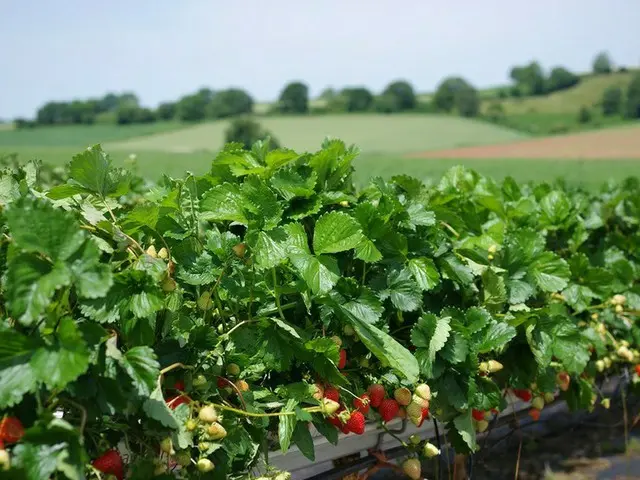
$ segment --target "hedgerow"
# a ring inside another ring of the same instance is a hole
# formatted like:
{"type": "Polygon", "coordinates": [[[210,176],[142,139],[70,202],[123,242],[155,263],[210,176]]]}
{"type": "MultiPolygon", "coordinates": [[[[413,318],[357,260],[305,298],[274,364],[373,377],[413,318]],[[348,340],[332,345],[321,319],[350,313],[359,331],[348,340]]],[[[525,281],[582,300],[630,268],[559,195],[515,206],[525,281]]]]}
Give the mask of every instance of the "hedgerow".
{"type": "MultiPolygon", "coordinates": [[[[518,185],[511,177],[499,183],[457,166],[432,187],[407,176],[373,180],[359,191],[351,179],[357,150],[332,139],[317,152],[302,154],[257,142],[249,152],[231,144],[215,158],[206,176],[164,177],[153,185],[113,166],[99,145],[74,156],[63,181],[35,163],[5,168],[0,177],[2,289],[0,335],[0,459],[14,479],[79,478],[111,474],[118,478],[246,478],[252,468],[268,461],[268,452],[296,445],[309,459],[315,458],[310,424],[332,443],[339,443],[339,431],[361,433],[365,419],[374,425],[401,415],[419,425],[431,415],[446,425],[449,440],[459,453],[477,450],[476,431],[487,427],[484,418],[507,407],[506,390],[532,402],[532,416],[559,394],[574,409],[594,408],[597,396],[594,379],[640,362],[638,350],[640,187],[634,179],[591,193],[558,184],[518,185]]],[[[437,455],[432,444],[408,446],[410,455],[437,455]]],[[[407,471],[415,475],[416,462],[407,462],[407,471]]]]}

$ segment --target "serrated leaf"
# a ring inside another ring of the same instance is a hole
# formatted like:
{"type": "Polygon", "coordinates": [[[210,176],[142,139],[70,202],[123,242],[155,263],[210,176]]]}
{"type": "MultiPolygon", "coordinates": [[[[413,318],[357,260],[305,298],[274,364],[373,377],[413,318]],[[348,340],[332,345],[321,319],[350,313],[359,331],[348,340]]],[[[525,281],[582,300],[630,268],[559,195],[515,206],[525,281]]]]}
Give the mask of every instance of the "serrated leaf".
{"type": "Polygon", "coordinates": [[[432,289],[440,283],[440,275],[432,259],[423,257],[421,258],[416,258],[409,261],[407,266],[413,277],[421,289],[427,291],[432,289]]]}
{"type": "Polygon", "coordinates": [[[160,386],[156,386],[147,399],[143,404],[143,409],[147,416],[156,420],[166,427],[174,430],[179,428],[179,424],[172,411],[167,405],[163,396],[162,391],[160,386]]]}
{"type": "Polygon", "coordinates": [[[477,447],[476,440],[476,434],[475,429],[473,425],[471,414],[471,410],[468,410],[466,413],[459,415],[454,419],[453,423],[458,433],[468,448],[471,452],[475,451],[477,447]]]}
{"type": "Polygon", "coordinates": [[[317,257],[301,251],[289,253],[289,259],[294,267],[305,281],[314,294],[323,294],[329,292],[337,282],[340,277],[336,261],[332,257],[324,256],[317,257]]]}
{"type": "Polygon", "coordinates": [[[526,334],[528,343],[536,361],[540,367],[545,367],[549,365],[553,355],[552,346],[553,348],[553,340],[548,333],[532,325],[527,327],[526,334]]]}
{"type": "Polygon", "coordinates": [[[432,314],[424,314],[414,326],[411,332],[411,340],[414,346],[419,347],[416,356],[420,365],[420,369],[423,374],[429,378],[433,373],[433,365],[436,353],[440,351],[445,345],[449,337],[451,329],[449,317],[439,318],[432,314]]]}
{"type": "Polygon", "coordinates": [[[113,277],[112,272],[108,265],[100,263],[100,251],[96,243],[88,240],[84,244],[77,252],[68,259],[69,265],[73,278],[73,282],[76,288],[78,295],[83,298],[97,298],[102,297],[107,294],[113,283],[113,277]]]}
{"type": "Polygon", "coordinates": [[[540,207],[542,212],[541,221],[542,225],[559,227],[566,221],[571,213],[571,204],[565,193],[560,191],[552,191],[540,200],[540,207]]]}
{"type": "Polygon", "coordinates": [[[124,195],[128,191],[129,185],[129,175],[126,170],[113,168],[110,158],[102,149],[100,145],[94,145],[83,152],[74,156],[69,166],[69,170],[70,178],[89,191],[101,197],[124,195]]]}
{"type": "Polygon", "coordinates": [[[454,255],[446,255],[440,259],[440,268],[447,278],[463,286],[468,285],[473,282],[473,273],[470,268],[454,255]]]}
{"type": "Polygon", "coordinates": [[[11,330],[0,331],[0,410],[9,407],[20,402],[24,394],[35,390],[37,383],[34,373],[29,363],[30,358],[39,346],[39,342],[27,336],[11,330]]]}
{"type": "Polygon", "coordinates": [[[512,339],[516,336],[516,329],[512,326],[506,323],[493,321],[489,326],[482,334],[482,338],[480,342],[476,347],[479,353],[487,353],[491,351],[501,349],[512,339]]]}
{"type": "Polygon", "coordinates": [[[337,253],[355,248],[362,241],[362,234],[359,223],[352,217],[344,213],[335,211],[324,215],[316,222],[313,240],[313,246],[315,254],[332,253],[337,253]]]}
{"type": "Polygon", "coordinates": [[[295,444],[303,455],[312,462],[315,461],[315,450],[312,436],[309,430],[307,422],[299,422],[296,425],[293,434],[292,439],[295,444]]]}
{"type": "Polygon", "coordinates": [[[363,237],[361,241],[355,248],[355,254],[356,258],[368,263],[375,263],[379,261],[383,258],[382,254],[371,240],[367,238],[363,237]]]}
{"type": "Polygon", "coordinates": [[[439,354],[447,361],[452,364],[456,364],[465,361],[469,351],[469,346],[467,340],[460,334],[454,331],[450,335],[444,347],[440,350],[439,354]]]}
{"type": "Polygon", "coordinates": [[[247,220],[244,207],[246,199],[237,186],[227,183],[225,183],[214,187],[205,194],[201,201],[200,208],[200,219],[211,221],[234,221],[243,224],[247,224],[247,220]]]}
{"type": "Polygon", "coordinates": [[[119,364],[127,373],[132,380],[135,388],[139,396],[144,397],[148,396],[155,387],[160,374],[158,361],[154,352],[150,347],[144,346],[138,346],[132,348],[125,352],[119,360],[119,364]]]}
{"type": "Polygon", "coordinates": [[[535,286],[525,281],[521,280],[511,279],[506,282],[509,292],[509,303],[513,305],[522,304],[527,301],[530,297],[534,295],[536,291],[535,286]]]}
{"type": "Polygon", "coordinates": [[[66,445],[63,441],[52,445],[43,444],[25,443],[17,446],[13,452],[13,460],[14,466],[22,470],[26,480],[39,480],[49,478],[56,471],[58,463],[65,455],[66,445]]]}
{"type": "MultiPolygon", "coordinates": [[[[295,415],[282,415],[279,417],[278,432],[279,443],[282,452],[285,453],[288,451],[296,424],[297,420],[295,415]]],[[[294,399],[289,399],[281,412],[294,412],[296,406],[298,402],[294,399]]]]}
{"type": "Polygon", "coordinates": [[[287,258],[286,243],[287,237],[282,229],[275,229],[268,232],[259,232],[254,246],[252,250],[255,259],[255,263],[258,268],[267,269],[273,268],[281,263],[287,258]]]}
{"type": "Polygon", "coordinates": [[[570,270],[567,263],[552,252],[543,252],[530,267],[530,274],[533,278],[537,286],[542,290],[546,292],[555,292],[561,290],[567,286],[570,275],[570,270]]]}
{"type": "Polygon", "coordinates": [[[327,422],[324,417],[320,417],[315,419],[313,423],[316,428],[327,440],[327,441],[333,445],[338,445],[338,438],[339,438],[337,429],[332,425],[327,422]]]}
{"type": "Polygon", "coordinates": [[[503,278],[495,273],[490,267],[482,273],[483,291],[483,303],[489,309],[493,311],[500,311],[507,299],[507,295],[505,283],[503,278]]]}
{"type": "Polygon", "coordinates": [[[565,299],[566,303],[572,307],[577,313],[579,313],[587,309],[593,299],[597,297],[591,289],[585,286],[573,284],[562,291],[562,295],[565,299]]]}
{"type": "Polygon", "coordinates": [[[422,305],[422,293],[418,285],[413,279],[410,272],[406,269],[400,271],[396,270],[389,272],[387,280],[388,294],[394,306],[400,310],[409,312],[417,310],[422,305]]]}
{"type": "Polygon", "coordinates": [[[487,411],[500,405],[502,398],[502,393],[498,385],[489,379],[484,377],[476,377],[476,390],[473,399],[473,405],[475,409],[487,411]]]}

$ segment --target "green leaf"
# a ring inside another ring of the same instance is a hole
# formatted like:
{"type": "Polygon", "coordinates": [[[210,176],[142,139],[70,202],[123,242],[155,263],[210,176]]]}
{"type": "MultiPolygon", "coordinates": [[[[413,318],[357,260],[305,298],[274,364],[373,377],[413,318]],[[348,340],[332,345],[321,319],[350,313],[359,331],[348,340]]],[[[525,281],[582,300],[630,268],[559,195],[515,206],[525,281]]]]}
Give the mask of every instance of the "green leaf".
{"type": "Polygon", "coordinates": [[[501,311],[507,299],[507,295],[505,283],[503,278],[495,273],[492,268],[488,268],[482,273],[483,291],[483,304],[489,309],[493,311],[501,311]]]}
{"type": "Polygon", "coordinates": [[[297,422],[293,434],[292,439],[303,455],[311,461],[315,461],[315,451],[314,446],[313,439],[309,430],[307,422],[297,422]]]}
{"type": "Polygon", "coordinates": [[[365,346],[384,364],[388,365],[400,375],[405,378],[411,383],[417,381],[420,369],[414,356],[391,336],[376,327],[357,317],[340,305],[333,305],[337,313],[354,328],[358,336],[365,346]]]}
{"type": "Polygon", "coordinates": [[[123,224],[123,228],[127,233],[131,234],[143,227],[148,227],[155,230],[159,219],[160,211],[158,205],[148,204],[137,206],[127,214],[122,223],[123,224]]]}
{"type": "Polygon", "coordinates": [[[339,270],[336,261],[332,257],[324,256],[316,257],[308,253],[300,251],[289,253],[290,261],[299,274],[305,281],[314,294],[323,294],[329,292],[337,282],[340,277],[339,270]]]}
{"type": "MultiPolygon", "coordinates": [[[[278,428],[278,436],[281,450],[284,454],[288,451],[296,424],[297,420],[295,415],[281,415],[280,417],[278,428]]],[[[298,402],[294,399],[289,399],[282,411],[285,412],[294,412],[298,402]]]]}
{"type": "Polygon", "coordinates": [[[334,253],[341,252],[355,248],[362,241],[362,234],[359,223],[352,217],[344,213],[334,211],[320,217],[316,223],[313,240],[313,246],[315,254],[334,253]]]}
{"type": "Polygon", "coordinates": [[[143,409],[147,416],[159,422],[165,427],[176,430],[179,428],[179,424],[172,411],[167,405],[163,396],[162,391],[160,386],[156,386],[147,399],[143,404],[143,409]]]}
{"type": "Polygon", "coordinates": [[[573,284],[562,291],[562,294],[565,299],[567,304],[571,306],[578,313],[579,313],[587,309],[591,304],[592,299],[598,298],[590,288],[582,285],[573,284]]]}
{"type": "Polygon", "coordinates": [[[413,279],[407,268],[400,271],[396,270],[390,271],[387,278],[388,294],[394,306],[400,310],[409,312],[417,310],[422,305],[422,293],[418,285],[413,279]]]}
{"type": "Polygon", "coordinates": [[[82,244],[86,237],[71,214],[59,208],[55,208],[47,202],[26,197],[14,203],[6,212],[7,222],[12,238],[18,247],[25,251],[41,253],[48,257],[52,261],[65,260],[75,252],[82,244]]]}
{"type": "Polygon", "coordinates": [[[324,417],[317,415],[313,423],[316,428],[327,440],[327,441],[333,445],[337,445],[339,437],[337,429],[332,425],[327,422],[324,417]]]}
{"type": "Polygon", "coordinates": [[[39,345],[38,341],[12,330],[0,331],[0,410],[10,407],[20,402],[24,394],[35,391],[37,385],[37,381],[29,362],[33,354],[39,345]]]}
{"type": "Polygon", "coordinates": [[[455,364],[465,361],[469,352],[469,345],[467,341],[459,332],[452,331],[444,347],[440,352],[440,354],[448,363],[455,364]]]}
{"type": "Polygon", "coordinates": [[[87,371],[89,364],[90,353],[84,340],[73,319],[64,316],[60,321],[55,336],[56,340],[52,344],[37,350],[31,360],[31,366],[36,379],[45,384],[51,389],[61,389],[87,371]]]}
{"type": "Polygon", "coordinates": [[[562,259],[552,252],[543,252],[530,267],[530,274],[538,287],[545,292],[555,292],[561,290],[567,286],[570,275],[570,270],[568,264],[562,259]]]}
{"type": "Polygon", "coordinates": [[[100,263],[100,251],[96,243],[89,239],[75,254],[68,259],[70,269],[72,273],[73,281],[79,296],[83,298],[97,298],[105,296],[113,284],[113,277],[112,272],[108,265],[100,263]]]}
{"type": "Polygon", "coordinates": [[[432,314],[424,314],[414,326],[411,332],[411,340],[414,346],[419,347],[416,353],[420,366],[421,372],[429,379],[433,373],[433,364],[436,353],[440,351],[445,345],[449,337],[451,329],[450,322],[450,317],[438,318],[432,314]]]}
{"type": "Polygon", "coordinates": [[[433,260],[423,257],[412,259],[408,262],[408,268],[416,282],[421,289],[427,291],[432,289],[440,283],[440,276],[433,260]]]}
{"type": "Polygon", "coordinates": [[[473,407],[477,409],[487,411],[500,405],[502,400],[502,393],[498,385],[489,379],[484,377],[476,377],[476,389],[473,400],[473,407]]]}
{"type": "Polygon", "coordinates": [[[471,284],[473,281],[473,273],[470,268],[454,255],[450,254],[445,256],[440,259],[440,268],[447,278],[463,286],[471,284]]]}
{"type": "Polygon", "coordinates": [[[14,466],[23,471],[25,480],[35,480],[48,479],[56,470],[59,461],[63,459],[66,453],[66,444],[61,442],[53,445],[42,444],[26,443],[16,446],[13,452],[14,459],[13,460],[14,466]]]}
{"type": "Polygon", "coordinates": [[[552,348],[553,346],[553,339],[548,333],[533,325],[528,325],[526,332],[527,340],[535,359],[539,366],[543,368],[550,364],[553,354],[552,348]]]}
{"type": "Polygon", "coordinates": [[[233,221],[247,225],[248,221],[245,215],[245,211],[244,206],[247,201],[237,186],[228,183],[224,183],[213,188],[205,193],[200,205],[201,210],[200,215],[200,219],[211,221],[233,221]]]}
{"type": "Polygon", "coordinates": [[[475,451],[477,447],[476,440],[476,434],[475,429],[473,425],[471,414],[471,410],[468,410],[466,413],[459,415],[454,419],[453,423],[457,432],[460,436],[468,448],[471,452],[475,451]]]}
{"type": "Polygon", "coordinates": [[[571,204],[565,193],[560,191],[552,191],[540,200],[540,206],[542,213],[541,220],[542,226],[554,226],[559,227],[568,219],[571,214],[571,204]]]}
{"type": "Polygon", "coordinates": [[[287,238],[283,229],[275,229],[268,232],[259,231],[255,244],[252,248],[256,266],[262,269],[270,269],[282,263],[287,257],[286,242],[287,238]]]}
{"type": "Polygon", "coordinates": [[[483,333],[481,341],[476,347],[479,353],[487,353],[491,351],[501,349],[512,339],[516,336],[516,329],[512,326],[506,323],[493,321],[483,333]]]}
{"type": "Polygon", "coordinates": [[[355,254],[356,258],[368,263],[374,263],[380,261],[382,258],[382,254],[371,240],[363,237],[361,241],[355,248],[355,254]]]}
{"type": "Polygon", "coordinates": [[[290,200],[296,197],[308,198],[314,194],[314,188],[317,178],[315,172],[311,170],[304,172],[304,176],[296,170],[287,168],[279,170],[272,176],[270,180],[271,184],[285,200],[290,200]]]}
{"type": "Polygon", "coordinates": [[[130,178],[126,170],[113,168],[109,156],[102,149],[100,145],[94,145],[83,152],[74,156],[69,166],[69,170],[70,178],[89,191],[101,197],[124,195],[128,191],[130,178]]]}
{"type": "Polygon", "coordinates": [[[60,264],[53,266],[48,262],[32,254],[21,254],[12,258],[4,279],[5,292],[8,308],[14,318],[24,325],[30,325],[39,319],[51,302],[56,291],[61,288],[70,284],[71,280],[69,270],[60,264]]]}
{"type": "Polygon", "coordinates": [[[130,348],[119,360],[121,366],[133,380],[133,384],[139,396],[144,397],[149,396],[151,392],[155,387],[160,374],[159,369],[159,365],[154,352],[150,347],[144,346],[130,348]]]}

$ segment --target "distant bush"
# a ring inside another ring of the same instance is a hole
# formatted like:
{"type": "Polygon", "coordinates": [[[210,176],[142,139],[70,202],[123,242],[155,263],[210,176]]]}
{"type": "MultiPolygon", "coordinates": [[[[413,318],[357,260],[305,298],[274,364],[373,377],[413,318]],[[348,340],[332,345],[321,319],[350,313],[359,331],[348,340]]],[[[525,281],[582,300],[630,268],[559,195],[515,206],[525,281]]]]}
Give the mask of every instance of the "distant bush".
{"type": "Polygon", "coordinates": [[[563,67],[554,67],[551,71],[547,84],[547,92],[551,92],[563,90],[577,85],[580,81],[580,77],[563,67]]]}
{"type": "Polygon", "coordinates": [[[363,87],[354,87],[352,88],[345,88],[334,98],[332,103],[340,101],[342,105],[343,111],[350,112],[363,112],[369,110],[373,104],[374,100],[373,94],[367,89],[363,87]]]}
{"type": "Polygon", "coordinates": [[[251,113],[253,109],[253,99],[247,92],[241,89],[232,88],[222,91],[216,92],[211,100],[206,107],[206,116],[213,119],[226,118],[243,114],[251,113]]]}
{"type": "Polygon", "coordinates": [[[225,132],[225,142],[228,143],[234,142],[243,144],[245,148],[250,149],[253,144],[259,140],[264,140],[269,136],[271,148],[279,148],[279,143],[275,137],[268,131],[264,129],[259,123],[252,119],[247,117],[241,117],[233,120],[225,132]]]}
{"type": "Polygon", "coordinates": [[[391,83],[386,87],[381,96],[388,96],[386,102],[387,102],[388,106],[394,105],[396,111],[404,111],[413,110],[417,104],[417,99],[413,87],[407,81],[399,80],[391,83]],[[395,101],[389,102],[388,97],[393,97],[395,101]]]}
{"type": "Polygon", "coordinates": [[[593,62],[593,68],[592,66],[593,73],[598,74],[607,74],[612,72],[613,70],[612,62],[609,56],[606,52],[600,52],[595,58],[593,62]]]}
{"type": "Polygon", "coordinates": [[[603,115],[607,116],[618,115],[621,111],[623,98],[623,94],[622,89],[618,86],[609,86],[604,90],[601,102],[601,106],[603,115]]]}
{"type": "Polygon", "coordinates": [[[517,98],[522,97],[522,89],[517,85],[513,85],[513,86],[509,88],[509,92],[512,97],[517,98]]]}
{"type": "Polygon", "coordinates": [[[374,108],[376,112],[390,114],[399,111],[398,100],[396,96],[389,94],[382,94],[375,98],[374,104],[374,108]]]}
{"type": "Polygon", "coordinates": [[[122,107],[116,112],[116,123],[119,125],[129,125],[139,123],[154,123],[157,119],[156,115],[152,110],[131,105],[122,107]]]}
{"type": "Polygon", "coordinates": [[[497,92],[497,98],[501,99],[505,99],[509,97],[510,94],[509,89],[505,88],[500,88],[497,92]]]}
{"type": "Polygon", "coordinates": [[[505,111],[503,106],[501,102],[497,101],[490,102],[490,104],[486,112],[486,117],[490,120],[494,122],[499,122],[503,120],[505,116],[505,111]]]}
{"type": "Polygon", "coordinates": [[[304,83],[298,82],[291,82],[283,90],[280,95],[277,107],[280,113],[307,113],[309,109],[308,94],[308,87],[304,83]]]}
{"type": "Polygon", "coordinates": [[[35,122],[24,118],[16,118],[13,123],[14,127],[17,129],[22,129],[33,128],[37,125],[36,124],[35,122]]]}
{"type": "Polygon", "coordinates": [[[445,112],[450,112],[455,110],[462,116],[469,117],[473,117],[477,115],[479,111],[480,101],[477,91],[471,84],[461,77],[449,77],[442,82],[438,87],[433,97],[433,103],[438,110],[445,112]]]}
{"type": "Polygon", "coordinates": [[[157,109],[157,115],[160,120],[164,120],[166,121],[174,119],[176,115],[176,103],[172,102],[166,102],[160,104],[157,109]]]}
{"type": "Polygon", "coordinates": [[[591,110],[587,107],[583,105],[580,109],[578,115],[578,122],[582,124],[584,124],[589,123],[592,119],[592,114],[591,110]]]}
{"type": "Polygon", "coordinates": [[[640,118],[640,73],[636,73],[633,77],[630,82],[627,90],[625,110],[625,116],[628,118],[633,118],[635,119],[640,118]]]}

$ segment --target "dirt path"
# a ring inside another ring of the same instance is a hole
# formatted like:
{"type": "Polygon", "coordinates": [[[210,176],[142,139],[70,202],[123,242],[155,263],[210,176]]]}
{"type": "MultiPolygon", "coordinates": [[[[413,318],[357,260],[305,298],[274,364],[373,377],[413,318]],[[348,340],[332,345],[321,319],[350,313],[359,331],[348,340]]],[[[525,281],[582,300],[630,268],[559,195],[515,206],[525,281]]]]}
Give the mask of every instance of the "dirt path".
{"type": "Polygon", "coordinates": [[[485,146],[456,148],[447,150],[421,152],[408,155],[412,158],[458,158],[462,159],[485,158],[504,158],[585,159],[640,159],[640,126],[635,125],[631,127],[601,130],[576,134],[542,138],[511,143],[485,146]]]}

